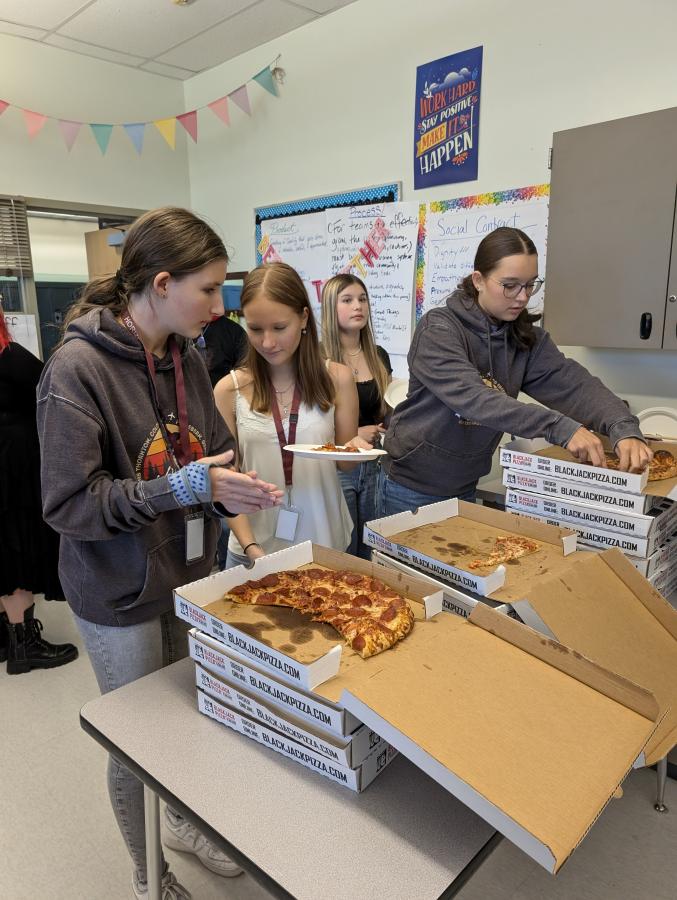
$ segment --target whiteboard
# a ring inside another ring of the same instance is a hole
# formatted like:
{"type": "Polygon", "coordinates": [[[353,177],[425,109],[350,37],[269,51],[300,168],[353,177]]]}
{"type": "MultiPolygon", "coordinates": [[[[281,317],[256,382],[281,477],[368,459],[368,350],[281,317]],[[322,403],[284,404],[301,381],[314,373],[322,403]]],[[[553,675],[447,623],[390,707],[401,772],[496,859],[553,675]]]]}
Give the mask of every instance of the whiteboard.
{"type": "MultiPolygon", "coordinates": [[[[421,211],[420,247],[418,264],[424,274],[417,284],[417,317],[442,304],[463,278],[474,270],[474,257],[480,241],[495,228],[505,226],[518,228],[526,232],[535,243],[539,256],[539,271],[542,277],[545,271],[546,244],[549,198],[549,184],[427,204],[421,211]]],[[[529,304],[530,310],[542,312],[545,291],[540,291],[529,304]]]]}
{"type": "Polygon", "coordinates": [[[39,358],[40,354],[36,324],[35,315],[12,313],[5,313],[5,319],[12,339],[39,358]]]}

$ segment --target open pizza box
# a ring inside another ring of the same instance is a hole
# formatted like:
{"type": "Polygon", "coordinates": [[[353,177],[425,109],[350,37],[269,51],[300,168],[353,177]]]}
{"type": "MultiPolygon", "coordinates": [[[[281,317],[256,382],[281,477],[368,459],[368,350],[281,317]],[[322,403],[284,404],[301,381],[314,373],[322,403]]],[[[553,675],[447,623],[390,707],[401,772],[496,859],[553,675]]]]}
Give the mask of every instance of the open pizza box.
{"type": "Polygon", "coordinates": [[[649,689],[657,700],[661,722],[645,748],[646,763],[651,765],[666,755],[677,743],[677,613],[668,603],[617,549],[590,556],[556,579],[546,579],[536,585],[527,598],[514,606],[523,621],[548,637],[565,643],[601,665],[649,689]]]}
{"type": "Polygon", "coordinates": [[[555,874],[589,831],[632,767],[645,764],[643,748],[652,737],[660,717],[655,697],[646,690],[508,617],[479,604],[467,619],[451,615],[435,617],[402,641],[399,654],[383,653],[367,678],[354,671],[342,673],[319,688],[320,692],[342,705],[545,868],[555,874]]]}
{"type": "MultiPolygon", "coordinates": [[[[244,605],[222,600],[223,595],[235,586],[276,572],[317,565],[336,570],[343,569],[378,578],[408,600],[417,620],[429,618],[442,610],[442,592],[431,592],[426,584],[413,577],[393,571],[387,572],[371,563],[350,555],[306,542],[257,559],[252,568],[238,566],[175,589],[174,596],[176,615],[222,643],[226,649],[242,656],[287,682],[308,691],[337,674],[340,670],[365,661],[345,643],[330,625],[313,622],[297,610],[285,607],[244,605]]],[[[397,653],[398,645],[390,652],[397,653]]]]}
{"type": "Polygon", "coordinates": [[[470,591],[502,603],[524,596],[524,586],[547,572],[555,573],[567,565],[565,558],[576,550],[576,534],[571,530],[531,522],[526,518],[455,499],[451,499],[369,522],[365,525],[363,540],[372,548],[440,578],[463,591],[470,591]],[[485,567],[477,573],[466,567],[473,559],[492,548],[497,537],[507,534],[532,539],[540,543],[538,550],[494,568],[487,573],[485,567]]]}
{"type": "MultiPolygon", "coordinates": [[[[524,439],[520,438],[507,443],[500,450],[500,464],[505,468],[520,470],[556,479],[579,482],[613,491],[631,494],[641,494],[651,497],[665,497],[673,500],[677,499],[677,478],[648,482],[648,471],[638,474],[616,471],[605,468],[579,463],[566,449],[548,443],[542,439],[524,439]]],[[[652,450],[667,450],[677,458],[677,443],[651,440],[647,442],[652,450]]],[[[612,450],[607,438],[600,437],[606,451],[612,450]]]]}

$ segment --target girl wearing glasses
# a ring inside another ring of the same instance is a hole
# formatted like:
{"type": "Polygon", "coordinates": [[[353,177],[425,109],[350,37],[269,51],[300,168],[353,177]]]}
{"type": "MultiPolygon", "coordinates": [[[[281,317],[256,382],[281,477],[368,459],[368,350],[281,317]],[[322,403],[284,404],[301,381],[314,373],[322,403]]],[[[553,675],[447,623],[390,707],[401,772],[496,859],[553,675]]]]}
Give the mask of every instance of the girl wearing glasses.
{"type": "Polygon", "coordinates": [[[607,434],[616,451],[622,470],[640,472],[649,464],[652,454],[626,405],[583,367],[562,354],[544,330],[534,325],[539,316],[528,313],[527,302],[541,287],[536,246],[526,233],[515,228],[499,227],[485,237],[478,246],[473,271],[446,300],[446,304],[427,313],[418,324],[408,356],[410,378],[407,398],[394,411],[384,442],[389,456],[384,458],[377,487],[379,517],[451,498],[473,499],[478,479],[490,471],[494,452],[504,432],[527,438],[544,437],[548,442],[566,447],[579,461],[606,466],[602,442],[588,428],[607,434]],[[516,400],[520,392],[530,395],[539,405],[516,400]]]}

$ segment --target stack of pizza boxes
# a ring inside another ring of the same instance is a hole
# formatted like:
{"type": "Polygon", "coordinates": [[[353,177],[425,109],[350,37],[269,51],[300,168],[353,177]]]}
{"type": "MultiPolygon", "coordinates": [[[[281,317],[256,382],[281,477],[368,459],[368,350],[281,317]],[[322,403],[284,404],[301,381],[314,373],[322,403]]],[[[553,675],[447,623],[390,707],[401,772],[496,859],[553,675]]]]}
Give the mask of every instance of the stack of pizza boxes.
{"type": "MultiPolygon", "coordinates": [[[[579,463],[565,450],[537,440],[531,441],[521,439],[512,441],[501,448],[500,459],[503,470],[503,483],[506,488],[506,509],[543,521],[576,530],[581,548],[600,551],[615,548],[620,549],[634,565],[673,605],[677,604],[677,502],[677,478],[649,481],[648,472],[635,474],[579,463]]],[[[651,448],[667,450],[677,458],[677,444],[651,441],[651,448]]]]}
{"type": "MultiPolygon", "coordinates": [[[[198,706],[203,714],[355,791],[363,791],[396,755],[396,750],[333,699],[320,692],[322,685],[338,673],[342,654],[341,637],[328,626],[299,627],[300,613],[285,607],[224,604],[221,598],[234,587],[276,572],[312,565],[379,576],[370,563],[307,543],[259,559],[254,573],[244,566],[227,570],[175,590],[175,614],[194,626],[189,633],[189,652],[195,663],[198,706]]],[[[431,591],[426,585],[392,576],[389,581],[428,616],[440,611],[443,598],[429,599],[431,591]]]]}

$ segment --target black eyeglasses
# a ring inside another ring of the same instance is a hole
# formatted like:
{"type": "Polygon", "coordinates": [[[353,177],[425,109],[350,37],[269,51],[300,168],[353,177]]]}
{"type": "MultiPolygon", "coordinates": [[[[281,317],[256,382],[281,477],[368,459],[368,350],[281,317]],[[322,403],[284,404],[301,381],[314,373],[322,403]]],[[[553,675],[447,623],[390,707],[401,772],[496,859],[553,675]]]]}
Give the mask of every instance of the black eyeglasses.
{"type": "Polygon", "coordinates": [[[494,282],[502,286],[505,298],[511,300],[516,299],[523,290],[529,298],[536,294],[540,290],[544,283],[544,279],[538,278],[522,283],[512,280],[504,280],[500,281],[492,278],[494,282]]]}

